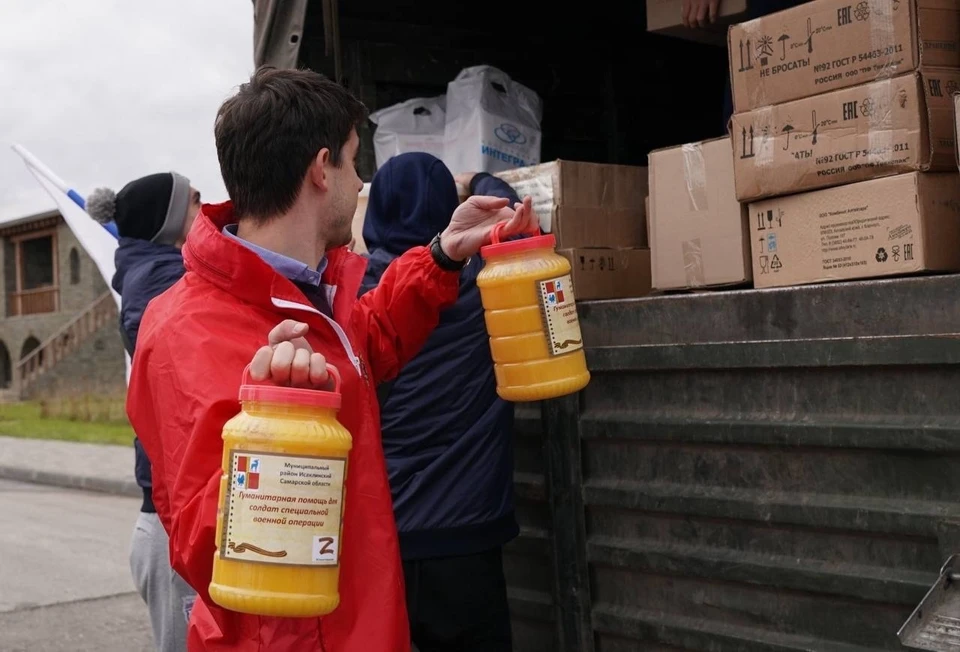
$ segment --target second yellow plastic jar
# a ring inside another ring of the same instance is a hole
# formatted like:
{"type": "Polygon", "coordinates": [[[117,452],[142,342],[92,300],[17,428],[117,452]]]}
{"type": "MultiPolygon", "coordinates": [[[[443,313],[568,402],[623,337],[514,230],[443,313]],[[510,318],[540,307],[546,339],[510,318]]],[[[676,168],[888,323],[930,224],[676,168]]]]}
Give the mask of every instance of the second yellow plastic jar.
{"type": "Polygon", "coordinates": [[[334,391],[318,391],[252,383],[246,371],[240,392],[241,412],[225,424],[223,431],[224,450],[213,574],[209,590],[212,601],[228,610],[263,616],[314,617],[329,614],[339,605],[339,563],[342,546],[341,527],[344,508],[347,459],[353,438],[336,418],[341,402],[339,373],[330,365],[327,370],[335,381],[334,391]]]}
{"type": "Polygon", "coordinates": [[[503,223],[494,228],[492,243],[481,250],[485,265],[477,280],[485,312],[485,321],[495,368],[498,395],[505,400],[519,402],[549,399],[577,392],[589,384],[590,376],[586,363],[575,301],[569,260],[555,252],[556,241],[553,235],[538,235],[508,242],[501,242],[503,223]]]}

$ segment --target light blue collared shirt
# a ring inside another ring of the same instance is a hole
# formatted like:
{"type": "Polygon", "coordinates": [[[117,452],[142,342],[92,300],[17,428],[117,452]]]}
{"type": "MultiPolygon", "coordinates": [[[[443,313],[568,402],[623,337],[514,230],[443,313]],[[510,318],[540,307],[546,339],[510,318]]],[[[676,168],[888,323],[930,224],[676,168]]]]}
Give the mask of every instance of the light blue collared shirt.
{"type": "Polygon", "coordinates": [[[308,265],[297,260],[261,247],[237,236],[238,224],[231,224],[224,227],[223,234],[239,243],[255,253],[278,273],[291,281],[312,285],[320,287],[322,275],[328,264],[326,257],[322,258],[317,268],[313,269],[308,265]]]}

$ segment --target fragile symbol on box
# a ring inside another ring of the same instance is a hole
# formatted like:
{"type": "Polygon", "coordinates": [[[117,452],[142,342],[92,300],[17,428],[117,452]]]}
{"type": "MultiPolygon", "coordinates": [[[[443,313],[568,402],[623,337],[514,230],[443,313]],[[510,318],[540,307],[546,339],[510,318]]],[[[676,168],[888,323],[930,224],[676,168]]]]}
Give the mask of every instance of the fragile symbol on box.
{"type": "Polygon", "coordinates": [[[777,225],[782,227],[782,212],[778,211],[779,214],[775,216],[774,211],[772,209],[765,211],[759,211],[757,215],[758,221],[758,230],[774,229],[774,221],[776,221],[777,225]]]}
{"type": "Polygon", "coordinates": [[[759,259],[761,268],[761,274],[768,274],[769,257],[765,255],[761,255],[759,259]]]}

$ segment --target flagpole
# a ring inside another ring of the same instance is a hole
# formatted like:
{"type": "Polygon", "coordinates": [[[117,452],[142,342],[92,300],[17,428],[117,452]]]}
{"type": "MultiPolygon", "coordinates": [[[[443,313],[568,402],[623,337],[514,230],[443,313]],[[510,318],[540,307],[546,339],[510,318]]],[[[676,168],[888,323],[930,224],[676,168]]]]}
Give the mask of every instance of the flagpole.
{"type": "MultiPolygon", "coordinates": [[[[12,144],[12,149],[24,159],[25,163],[42,175],[81,208],[85,210],[85,201],[83,197],[35,156],[20,144],[12,144]]],[[[111,222],[102,226],[116,238],[118,234],[115,223],[111,222]]]]}

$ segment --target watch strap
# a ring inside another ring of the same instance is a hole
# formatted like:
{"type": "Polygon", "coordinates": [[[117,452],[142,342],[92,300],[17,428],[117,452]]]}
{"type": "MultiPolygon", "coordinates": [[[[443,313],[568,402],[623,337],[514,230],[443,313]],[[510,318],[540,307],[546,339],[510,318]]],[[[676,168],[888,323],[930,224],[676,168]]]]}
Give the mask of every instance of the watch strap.
{"type": "Polygon", "coordinates": [[[431,254],[435,262],[442,270],[450,272],[457,272],[462,270],[469,262],[469,258],[462,261],[456,261],[450,258],[443,250],[440,243],[440,234],[437,234],[430,243],[430,248],[431,254]]]}

